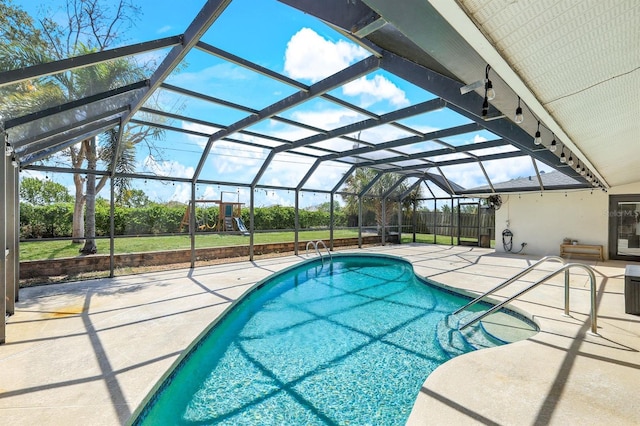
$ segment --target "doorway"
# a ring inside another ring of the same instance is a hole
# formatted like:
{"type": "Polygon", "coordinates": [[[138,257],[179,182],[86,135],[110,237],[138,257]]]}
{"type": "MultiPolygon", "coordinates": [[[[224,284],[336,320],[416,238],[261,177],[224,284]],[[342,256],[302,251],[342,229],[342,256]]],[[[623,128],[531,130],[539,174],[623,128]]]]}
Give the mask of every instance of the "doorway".
{"type": "Polygon", "coordinates": [[[640,195],[617,195],[609,197],[609,258],[614,259],[623,260],[640,261],[640,195]]]}

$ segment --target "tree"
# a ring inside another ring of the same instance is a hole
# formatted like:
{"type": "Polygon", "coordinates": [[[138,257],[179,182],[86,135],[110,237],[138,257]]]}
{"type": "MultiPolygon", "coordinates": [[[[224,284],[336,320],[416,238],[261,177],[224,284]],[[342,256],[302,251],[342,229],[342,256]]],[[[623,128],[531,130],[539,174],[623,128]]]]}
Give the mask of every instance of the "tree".
{"type": "MultiPolygon", "coordinates": [[[[391,202],[384,202],[384,215],[385,219],[383,222],[383,210],[382,195],[386,194],[391,188],[402,177],[396,173],[384,173],[373,185],[362,200],[363,208],[374,210],[376,223],[378,227],[387,226],[390,222],[391,216],[396,206],[391,202]]],[[[358,168],[346,181],[346,192],[357,194],[361,193],[368,184],[378,175],[379,171],[369,168],[358,168]]],[[[354,215],[358,213],[358,196],[343,193],[342,197],[346,204],[345,209],[349,215],[354,215]]],[[[401,193],[407,190],[407,186],[403,183],[396,188],[396,193],[401,193]]]]}
{"type": "Polygon", "coordinates": [[[28,177],[23,179],[20,184],[20,197],[22,201],[35,205],[41,205],[65,202],[72,202],[73,198],[69,193],[65,186],[47,179],[45,180],[41,180],[36,178],[28,177]]]}
{"type": "Polygon", "coordinates": [[[151,202],[147,195],[142,190],[136,189],[125,189],[120,195],[119,199],[117,201],[121,206],[137,208],[148,206],[151,202]]]}
{"type": "MultiPolygon", "coordinates": [[[[23,11],[8,0],[0,0],[0,26],[0,70],[4,71],[109,49],[134,22],[141,10],[129,0],[110,1],[104,0],[66,0],[65,9],[68,19],[61,24],[53,20],[54,13],[49,13],[37,23],[23,11]]],[[[128,58],[114,60],[26,82],[0,92],[3,111],[12,111],[14,116],[24,115],[30,112],[102,92],[144,79],[146,75],[145,67],[128,58]]],[[[95,236],[95,196],[107,183],[107,175],[96,181],[96,175],[75,173],[73,177],[75,188],[75,199],[72,235],[76,243],[86,242],[80,252],[96,253],[95,236]]],[[[98,141],[95,136],[65,150],[74,169],[81,169],[85,163],[87,170],[96,170],[99,159],[110,169],[116,144],[116,131],[112,130],[98,141]]],[[[137,143],[157,137],[163,132],[159,129],[130,124],[123,133],[121,156],[114,165],[119,170],[132,171],[134,156],[132,152],[137,143]]],[[[126,189],[127,183],[121,179],[115,182],[117,189],[126,189]]]]}

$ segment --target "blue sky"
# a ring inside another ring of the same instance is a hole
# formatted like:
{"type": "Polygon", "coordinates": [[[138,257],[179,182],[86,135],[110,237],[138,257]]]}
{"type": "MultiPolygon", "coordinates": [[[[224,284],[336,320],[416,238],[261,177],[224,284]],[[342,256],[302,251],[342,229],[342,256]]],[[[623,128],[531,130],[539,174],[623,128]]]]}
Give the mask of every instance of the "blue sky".
{"type": "MultiPolygon", "coordinates": [[[[203,41],[306,84],[312,84],[368,56],[368,52],[340,35],[321,22],[276,1],[234,0],[204,36],[203,41]]],[[[259,110],[298,90],[203,52],[193,49],[187,57],[187,65],[171,75],[167,83],[259,110]]],[[[334,90],[331,94],[377,114],[381,114],[432,99],[432,95],[384,71],[377,71],[334,90]]],[[[141,145],[135,154],[139,172],[191,178],[208,138],[167,131],[152,151],[141,145]]],[[[183,33],[203,3],[190,0],[181,2],[142,0],[137,2],[143,13],[135,28],[128,32],[122,44],[131,44],[183,33]]],[[[200,176],[202,179],[250,183],[268,153],[268,149],[254,148],[227,141],[217,141],[213,147],[200,176]]],[[[284,112],[280,116],[327,130],[364,119],[362,115],[323,99],[315,100],[284,112]]],[[[210,105],[163,90],[154,101],[169,111],[180,107],[180,114],[223,125],[230,125],[248,114],[231,108],[210,105]]],[[[308,157],[289,153],[278,154],[261,179],[259,184],[295,187],[314,161],[308,157]]],[[[423,132],[469,123],[466,119],[446,109],[400,121],[423,132]]],[[[488,175],[496,182],[534,173],[530,158],[522,157],[485,165],[488,175]]],[[[162,184],[150,180],[134,183],[157,201],[187,201],[190,194],[190,184],[162,184]]],[[[247,129],[292,141],[312,135],[311,131],[272,120],[265,120],[247,129]]],[[[304,188],[330,190],[349,167],[336,162],[324,164],[315,172],[304,188]]],[[[445,168],[446,176],[466,188],[487,184],[477,163],[445,168]]],[[[396,127],[386,126],[376,131],[364,131],[358,136],[363,140],[374,144],[412,135],[396,127]]],[[[256,194],[256,205],[293,205],[293,191],[260,190],[256,194]]],[[[222,190],[239,194],[241,201],[248,203],[248,189],[236,186],[198,185],[198,198],[218,199],[222,190]]],[[[490,133],[482,131],[445,139],[448,144],[459,145],[495,139],[490,133]]],[[[212,133],[217,129],[175,120],[171,125],[194,131],[212,133]]],[[[315,148],[351,149],[348,141],[337,139],[318,143],[315,148]]],[[[439,147],[433,141],[398,149],[407,154],[439,147]]],[[[308,193],[301,202],[304,207],[329,200],[324,195],[308,193]]],[[[141,62],[160,62],[168,50],[148,53],[137,58],[141,62]]],[[[243,134],[234,134],[233,138],[263,144],[273,143],[243,134]]],[[[62,0],[51,0],[48,4],[60,19],[65,14],[56,12],[62,0]]],[[[392,155],[379,150],[366,158],[375,159],[392,155]]],[[[31,13],[38,9],[33,2],[24,2],[24,7],[31,13]]],[[[316,149],[309,147],[299,151],[322,154],[316,149]]]]}

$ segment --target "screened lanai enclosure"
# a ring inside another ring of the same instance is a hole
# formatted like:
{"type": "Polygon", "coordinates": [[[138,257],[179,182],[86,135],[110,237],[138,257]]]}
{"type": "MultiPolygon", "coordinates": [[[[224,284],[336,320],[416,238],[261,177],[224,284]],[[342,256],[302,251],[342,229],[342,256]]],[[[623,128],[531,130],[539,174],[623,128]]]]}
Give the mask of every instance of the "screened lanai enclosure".
{"type": "Polygon", "coordinates": [[[382,243],[402,241],[403,235],[414,241],[417,234],[448,236],[451,244],[487,245],[495,232],[491,211],[501,206],[499,194],[556,189],[569,190],[606,186],[576,148],[553,131],[475,51],[434,12],[426,26],[435,45],[456,44],[467,53],[458,61],[477,81],[461,81],[458,70],[444,66],[436,51],[425,49],[379,13],[372,2],[336,0],[318,2],[299,0],[265,2],[212,0],[205,2],[183,2],[179,7],[189,11],[192,21],[172,27],[176,34],[159,38],[154,30],[137,36],[135,42],[74,51],[74,56],[41,62],[22,62],[0,73],[2,135],[6,154],[0,168],[3,177],[0,239],[7,242],[2,262],[7,296],[6,312],[11,313],[18,294],[20,236],[20,180],[26,176],[53,180],[78,189],[76,208],[92,209],[102,231],[74,236],[49,233],[55,241],[88,240],[109,241],[110,273],[120,266],[116,257],[119,241],[145,234],[132,222],[123,223],[115,211],[124,189],[137,189],[155,201],[172,202],[176,212],[171,227],[145,233],[183,235],[189,238],[192,268],[197,263],[197,248],[206,247],[209,234],[231,234],[243,239],[250,260],[263,232],[274,228],[257,226],[259,209],[276,205],[293,207],[291,226],[295,252],[304,251],[307,240],[300,232],[312,229],[322,231],[321,237],[332,249],[339,230],[352,229],[360,246],[367,235],[382,243]],[[261,9],[266,3],[280,11],[263,20],[261,9]],[[306,212],[321,208],[327,215],[312,222],[306,212]]]}

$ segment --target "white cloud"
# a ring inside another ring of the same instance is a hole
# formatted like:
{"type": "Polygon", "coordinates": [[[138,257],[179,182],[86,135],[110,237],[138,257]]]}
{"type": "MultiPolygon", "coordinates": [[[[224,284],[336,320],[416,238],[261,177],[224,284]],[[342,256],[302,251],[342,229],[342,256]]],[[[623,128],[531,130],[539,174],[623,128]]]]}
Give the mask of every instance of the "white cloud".
{"type": "Polygon", "coordinates": [[[188,167],[176,161],[157,161],[152,155],[148,155],[142,162],[142,167],[138,167],[138,168],[152,173],[158,176],[168,176],[182,178],[192,178],[195,171],[193,167],[188,167]]]}
{"type": "Polygon", "coordinates": [[[302,123],[325,129],[333,129],[357,122],[366,118],[357,112],[352,110],[330,109],[323,109],[325,110],[313,111],[295,111],[292,115],[293,119],[302,123]]]}
{"type": "MultiPolygon", "coordinates": [[[[182,121],[181,128],[188,130],[207,134],[211,135],[221,129],[214,127],[196,123],[182,121]]],[[[197,144],[200,148],[204,149],[207,143],[208,139],[207,137],[187,134],[187,138],[197,144]]]]}
{"type": "Polygon", "coordinates": [[[360,106],[366,108],[376,103],[384,100],[388,101],[393,105],[397,107],[403,107],[409,105],[409,101],[406,97],[405,92],[399,88],[393,83],[382,75],[374,75],[373,78],[361,77],[347,84],[343,88],[343,93],[348,96],[360,97],[360,106]]]}
{"type": "Polygon", "coordinates": [[[369,56],[368,52],[360,47],[342,40],[333,42],[324,38],[311,29],[303,28],[289,39],[285,53],[285,61],[284,70],[285,74],[294,79],[307,80],[314,83],[343,69],[355,62],[369,56]]]}
{"type": "Polygon", "coordinates": [[[201,88],[216,81],[223,85],[225,81],[231,81],[246,80],[252,77],[251,71],[231,63],[221,63],[195,71],[186,71],[172,74],[166,82],[184,87],[193,87],[196,85],[201,88]]]}
{"type": "Polygon", "coordinates": [[[157,34],[161,34],[169,32],[172,28],[172,26],[168,25],[164,25],[166,26],[163,26],[156,31],[157,34]]]}

